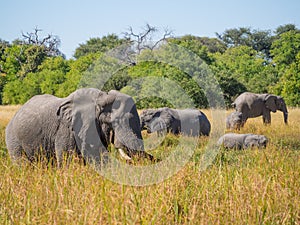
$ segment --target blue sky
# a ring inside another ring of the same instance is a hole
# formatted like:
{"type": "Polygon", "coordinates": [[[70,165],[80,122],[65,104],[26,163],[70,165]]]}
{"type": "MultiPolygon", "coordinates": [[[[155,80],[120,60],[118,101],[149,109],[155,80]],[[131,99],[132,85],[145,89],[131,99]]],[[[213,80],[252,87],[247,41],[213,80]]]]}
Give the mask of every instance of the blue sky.
{"type": "Polygon", "coordinates": [[[121,36],[130,26],[138,32],[147,23],[162,29],[166,27],[172,30],[175,36],[181,36],[187,34],[202,36],[215,37],[215,32],[222,33],[225,29],[243,27],[249,27],[262,30],[269,29],[273,30],[279,26],[289,23],[293,23],[300,29],[300,0],[286,0],[282,1],[266,0],[253,0],[249,1],[237,0],[210,0],[206,1],[196,0],[173,1],[161,0],[142,1],[132,0],[113,0],[109,1],[93,0],[87,0],[83,1],[75,0],[53,0],[49,1],[27,0],[9,0],[1,2],[0,25],[0,38],[9,41],[11,41],[17,38],[21,38],[21,32],[30,32],[36,27],[42,29],[45,34],[51,33],[60,37],[61,41],[61,50],[69,59],[72,55],[80,43],[86,42],[90,37],[101,37],[110,33],[114,33],[121,36]]]}

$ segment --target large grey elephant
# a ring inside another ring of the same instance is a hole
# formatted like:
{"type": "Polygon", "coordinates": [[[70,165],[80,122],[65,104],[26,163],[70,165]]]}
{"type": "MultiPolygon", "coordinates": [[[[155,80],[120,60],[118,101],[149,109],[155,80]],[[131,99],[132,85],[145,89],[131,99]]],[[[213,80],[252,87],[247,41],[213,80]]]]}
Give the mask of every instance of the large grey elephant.
{"type": "Polygon", "coordinates": [[[275,113],[278,109],[279,110],[283,112],[284,119],[284,123],[288,124],[288,113],[286,105],[284,100],[282,97],[270,94],[258,94],[247,92],[245,92],[238,96],[232,105],[235,107],[236,111],[242,113],[242,126],[244,125],[248,118],[252,118],[257,117],[262,115],[263,117],[263,123],[267,124],[271,123],[271,117],[270,112],[271,112],[275,113]]]}
{"type": "Polygon", "coordinates": [[[266,146],[268,142],[268,141],[267,137],[263,135],[249,134],[242,134],[232,133],[228,133],[224,135],[218,140],[218,145],[225,147],[223,148],[232,149],[243,149],[255,147],[261,148],[266,146]]]}
{"type": "Polygon", "coordinates": [[[30,161],[34,161],[38,152],[41,150],[46,155],[48,159],[52,156],[57,159],[58,167],[62,164],[62,156],[64,151],[70,153],[75,150],[77,153],[82,155],[87,162],[99,165],[107,161],[107,148],[110,141],[109,134],[113,129],[116,139],[118,140],[115,144],[117,148],[122,148],[131,156],[135,154],[139,154],[152,159],[152,156],[147,154],[144,149],[140,127],[140,120],[133,99],[129,96],[116,91],[111,91],[107,93],[93,88],[84,88],[71,93],[67,98],[59,98],[49,94],[33,96],[29,101],[24,104],[11,120],[6,128],[6,142],[8,150],[12,160],[19,161],[24,153],[30,161]]]}
{"type": "Polygon", "coordinates": [[[208,136],[210,134],[211,126],[209,121],[204,113],[197,109],[173,109],[166,107],[162,108],[154,109],[147,109],[142,112],[140,116],[141,120],[141,125],[142,129],[146,128],[149,133],[156,132],[160,132],[165,129],[169,132],[176,134],[181,134],[191,136],[195,136],[204,135],[208,136]]]}

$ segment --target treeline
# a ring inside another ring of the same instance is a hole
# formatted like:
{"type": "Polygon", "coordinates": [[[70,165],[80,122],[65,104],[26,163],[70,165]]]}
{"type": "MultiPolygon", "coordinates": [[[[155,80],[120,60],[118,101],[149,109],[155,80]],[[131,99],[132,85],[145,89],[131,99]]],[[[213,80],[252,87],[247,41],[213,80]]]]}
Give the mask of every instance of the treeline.
{"type": "MultiPolygon", "coordinates": [[[[274,30],[257,30],[249,28],[236,28],[226,30],[222,33],[216,33],[216,38],[200,37],[189,35],[181,37],[166,37],[164,41],[181,46],[199,56],[204,61],[219,83],[223,93],[226,104],[230,104],[235,97],[245,91],[260,93],[267,92],[283,96],[288,106],[300,106],[300,30],[293,24],[281,25],[274,30]]],[[[92,38],[85,43],[79,45],[74,54],[74,58],[67,60],[59,49],[59,38],[51,35],[40,38],[38,29],[31,33],[22,34],[23,40],[18,39],[10,43],[0,39],[0,104],[23,104],[34,95],[47,93],[62,97],[66,96],[78,88],[83,76],[95,61],[100,61],[104,53],[123,44],[134,43],[128,36],[122,37],[112,34],[99,38],[92,38]]],[[[174,67],[151,61],[132,61],[124,68],[116,73],[104,86],[104,90],[115,89],[120,90],[136,78],[151,76],[168,78],[180,85],[188,94],[194,102],[195,106],[202,108],[209,106],[203,90],[184,72],[174,67]]],[[[157,96],[149,99],[145,96],[138,103],[138,107],[142,108],[149,107],[156,107],[171,104],[157,96]]],[[[153,83],[142,87],[151,92],[153,83]]],[[[188,67],[198,67],[196,64],[188,67]]]]}

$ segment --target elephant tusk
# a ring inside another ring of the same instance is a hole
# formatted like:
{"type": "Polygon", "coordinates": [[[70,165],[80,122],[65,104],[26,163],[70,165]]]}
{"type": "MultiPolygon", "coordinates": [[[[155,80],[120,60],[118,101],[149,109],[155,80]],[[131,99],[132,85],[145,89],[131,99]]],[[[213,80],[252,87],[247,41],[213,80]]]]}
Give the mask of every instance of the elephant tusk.
{"type": "Polygon", "coordinates": [[[122,150],[124,149],[119,148],[118,150],[122,158],[124,158],[126,160],[133,160],[122,150]]]}

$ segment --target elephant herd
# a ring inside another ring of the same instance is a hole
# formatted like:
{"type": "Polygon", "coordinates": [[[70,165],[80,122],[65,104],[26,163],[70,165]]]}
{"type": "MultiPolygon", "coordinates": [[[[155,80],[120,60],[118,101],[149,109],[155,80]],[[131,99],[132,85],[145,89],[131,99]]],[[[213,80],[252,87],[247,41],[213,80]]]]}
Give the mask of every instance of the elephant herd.
{"type": "MultiPolygon", "coordinates": [[[[246,92],[238,96],[232,104],[235,109],[226,119],[226,128],[232,130],[240,130],[244,125],[249,118],[254,118],[262,115],[264,124],[271,124],[271,116],[270,112],[274,113],[278,110],[283,112],[284,122],[286,125],[288,121],[288,113],[287,108],[285,102],[282,97],[270,94],[258,94],[246,92]]],[[[224,135],[219,139],[218,144],[222,145],[227,148],[236,148],[241,149],[255,146],[260,147],[265,147],[268,141],[267,137],[263,135],[249,134],[241,134],[229,133],[224,135]]]]}
{"type": "MultiPolygon", "coordinates": [[[[139,116],[133,99],[129,96],[114,90],[108,92],[104,92],[94,88],[84,88],[75,91],[65,98],[59,98],[48,94],[34,96],[20,108],[6,127],[6,143],[9,154],[13,162],[19,162],[25,156],[31,162],[36,159],[41,150],[48,158],[55,157],[59,168],[62,164],[64,151],[68,154],[75,152],[84,157],[85,161],[99,164],[108,162],[108,146],[112,143],[118,149],[121,156],[128,160],[135,156],[155,160],[153,156],[145,152],[142,137],[142,130],[146,129],[149,133],[157,132],[160,136],[164,131],[168,132],[190,136],[210,135],[211,125],[205,114],[197,109],[172,109],[167,107],[155,109],[145,109],[139,116]]],[[[287,123],[288,113],[283,99],[279,96],[267,94],[255,94],[246,92],[240,95],[233,103],[236,111],[229,115],[226,120],[227,129],[240,129],[248,119],[263,115],[263,123],[271,123],[270,112],[282,111],[284,115],[284,122],[287,123]]],[[[228,148],[266,147],[267,139],[264,135],[227,133],[219,139],[218,144],[228,148]]]]}
{"type": "Polygon", "coordinates": [[[231,105],[237,110],[232,113],[227,117],[226,122],[226,127],[229,129],[239,129],[244,126],[248,118],[252,118],[260,116],[263,116],[263,123],[267,124],[271,123],[271,117],[270,112],[274,113],[278,110],[283,112],[284,122],[286,125],[288,121],[288,113],[287,108],[285,102],[282,97],[270,94],[257,94],[246,92],[237,97],[235,101],[231,105]]]}

